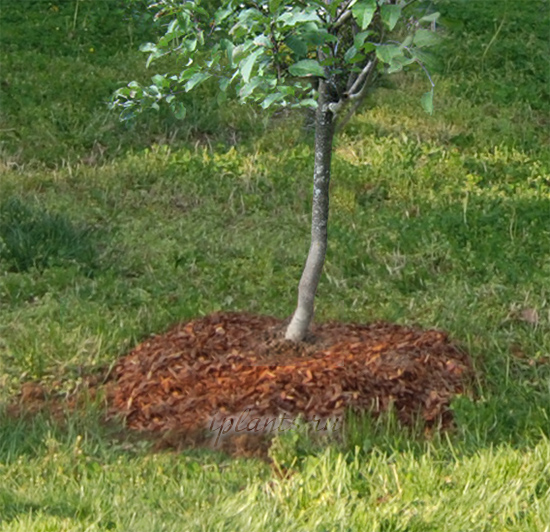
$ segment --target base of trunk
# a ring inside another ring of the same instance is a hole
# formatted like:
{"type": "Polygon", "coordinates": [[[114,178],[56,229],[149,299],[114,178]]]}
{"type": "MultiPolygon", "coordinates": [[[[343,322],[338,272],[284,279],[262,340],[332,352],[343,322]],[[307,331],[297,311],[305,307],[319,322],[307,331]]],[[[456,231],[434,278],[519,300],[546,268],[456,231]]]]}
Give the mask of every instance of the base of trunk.
{"type": "Polygon", "coordinates": [[[308,331],[313,316],[313,312],[309,313],[302,309],[297,309],[294,314],[289,324],[285,333],[285,339],[297,342],[303,341],[308,331]]]}

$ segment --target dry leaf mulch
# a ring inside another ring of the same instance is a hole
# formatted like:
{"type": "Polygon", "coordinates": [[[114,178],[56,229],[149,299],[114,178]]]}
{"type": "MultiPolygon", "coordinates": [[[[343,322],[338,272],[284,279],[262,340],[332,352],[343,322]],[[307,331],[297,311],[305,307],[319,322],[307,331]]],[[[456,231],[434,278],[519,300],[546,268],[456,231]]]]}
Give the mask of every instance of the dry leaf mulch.
{"type": "Polygon", "coordinates": [[[414,422],[419,415],[428,424],[441,423],[446,426],[453,420],[449,405],[452,397],[467,391],[473,372],[468,355],[449,340],[446,333],[385,323],[361,324],[329,323],[314,325],[310,337],[298,344],[284,340],[285,322],[276,318],[242,313],[218,313],[177,325],[166,333],[146,340],[121,359],[114,369],[109,396],[111,416],[121,416],[129,428],[150,432],[205,433],[214,421],[245,413],[266,419],[285,414],[292,418],[301,415],[305,420],[333,418],[342,415],[347,408],[377,414],[393,406],[399,419],[406,424],[414,422]]]}

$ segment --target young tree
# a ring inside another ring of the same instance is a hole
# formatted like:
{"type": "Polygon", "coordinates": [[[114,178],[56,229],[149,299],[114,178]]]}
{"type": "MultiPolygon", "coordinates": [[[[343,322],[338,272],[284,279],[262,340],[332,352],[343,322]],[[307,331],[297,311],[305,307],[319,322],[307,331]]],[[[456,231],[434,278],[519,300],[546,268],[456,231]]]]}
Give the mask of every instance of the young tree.
{"type": "Polygon", "coordinates": [[[311,244],[299,286],[297,306],[286,332],[286,339],[303,341],[313,316],[315,295],[326,256],[332,147],[335,130],[341,128],[358,108],[378,72],[394,73],[416,63],[423,68],[431,84],[421,101],[426,111],[432,113],[433,83],[424,65],[424,49],[436,44],[435,25],[438,13],[428,13],[425,6],[421,15],[414,16],[415,0],[271,0],[267,1],[203,0],[158,0],[151,6],[157,10],[156,18],[166,20],[165,33],[157,42],[145,44],[141,49],[149,54],[147,65],[168,54],[177,54],[185,65],[182,70],[153,76],[151,86],[143,86],[134,82],[116,92],[114,103],[122,108],[123,117],[148,107],[158,109],[162,100],[170,104],[179,118],[185,118],[185,108],[178,100],[178,94],[189,91],[213,77],[217,82],[222,99],[233,88],[241,102],[255,102],[265,109],[279,106],[316,108],[311,244]]]}

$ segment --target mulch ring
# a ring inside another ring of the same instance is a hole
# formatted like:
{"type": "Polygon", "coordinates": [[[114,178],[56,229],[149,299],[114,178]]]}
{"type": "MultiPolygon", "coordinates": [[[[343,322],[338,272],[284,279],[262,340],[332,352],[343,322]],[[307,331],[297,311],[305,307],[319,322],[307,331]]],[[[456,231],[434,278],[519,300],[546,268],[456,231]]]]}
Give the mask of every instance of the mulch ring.
{"type": "Polygon", "coordinates": [[[164,334],[151,337],[118,361],[112,373],[108,396],[110,417],[122,417],[129,429],[162,435],[174,444],[185,440],[218,445],[232,436],[241,439],[250,436],[263,441],[275,432],[292,428],[295,419],[318,423],[341,419],[346,410],[369,411],[375,415],[392,407],[402,423],[411,424],[422,418],[427,426],[451,426],[453,417],[448,405],[454,395],[465,393],[474,374],[468,355],[448,340],[446,333],[385,323],[374,323],[369,325],[330,323],[313,325],[309,339],[298,344],[284,340],[285,322],[276,318],[242,313],[217,313],[206,317],[178,325],[164,334]]]}

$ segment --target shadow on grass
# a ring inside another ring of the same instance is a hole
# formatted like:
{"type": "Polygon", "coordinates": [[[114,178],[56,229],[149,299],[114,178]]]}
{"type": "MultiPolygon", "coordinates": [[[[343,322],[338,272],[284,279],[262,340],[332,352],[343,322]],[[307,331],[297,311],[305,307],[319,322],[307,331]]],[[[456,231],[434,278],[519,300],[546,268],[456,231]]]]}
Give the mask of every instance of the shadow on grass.
{"type": "Polygon", "coordinates": [[[50,267],[76,264],[88,276],[92,276],[94,271],[99,268],[99,255],[95,242],[98,230],[91,227],[76,224],[65,215],[45,210],[37,204],[33,204],[16,197],[10,197],[0,203],[0,263],[7,272],[26,272],[33,268],[40,271],[50,267]]]}

